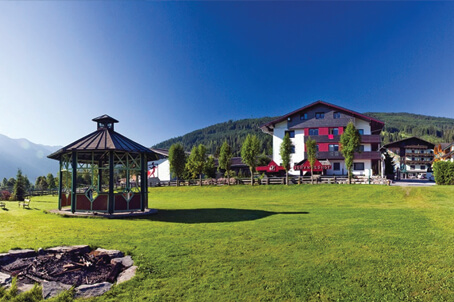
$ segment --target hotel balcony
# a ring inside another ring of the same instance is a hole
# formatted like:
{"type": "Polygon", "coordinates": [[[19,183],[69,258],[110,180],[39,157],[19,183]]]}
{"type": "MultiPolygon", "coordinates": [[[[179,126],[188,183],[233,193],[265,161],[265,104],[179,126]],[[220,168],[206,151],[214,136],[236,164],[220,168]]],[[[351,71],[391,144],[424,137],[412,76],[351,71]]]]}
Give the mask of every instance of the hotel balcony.
{"type": "MultiPolygon", "coordinates": [[[[325,152],[317,152],[317,159],[342,160],[345,160],[341,152],[339,151],[327,151],[325,152]]],[[[359,153],[355,153],[354,159],[357,160],[364,159],[377,160],[381,159],[381,155],[379,151],[366,151],[359,153]]],[[[307,154],[305,151],[305,158],[307,158],[307,154]]]]}
{"type": "MultiPolygon", "coordinates": [[[[340,141],[340,135],[310,135],[310,137],[316,141],[318,143],[336,143],[340,141]]],[[[364,143],[381,143],[380,135],[361,135],[361,142],[364,143]]]]}

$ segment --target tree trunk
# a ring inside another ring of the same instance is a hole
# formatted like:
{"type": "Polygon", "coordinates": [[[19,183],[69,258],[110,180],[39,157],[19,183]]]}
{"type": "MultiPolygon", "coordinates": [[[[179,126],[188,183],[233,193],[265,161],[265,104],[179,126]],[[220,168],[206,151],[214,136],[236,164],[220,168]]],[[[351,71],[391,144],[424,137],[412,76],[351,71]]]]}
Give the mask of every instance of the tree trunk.
{"type": "Polygon", "coordinates": [[[176,177],[176,182],[177,180],[176,184],[177,188],[179,185],[179,179],[180,178],[176,177]]]}
{"type": "Polygon", "coordinates": [[[250,168],[251,176],[251,186],[253,186],[254,182],[254,177],[252,168],[250,168]]]}
{"type": "Polygon", "coordinates": [[[311,164],[311,183],[313,186],[313,168],[311,164]]]}
{"type": "Polygon", "coordinates": [[[228,186],[230,186],[230,173],[227,173],[228,182],[228,186]]]}
{"type": "Polygon", "coordinates": [[[348,183],[351,184],[351,172],[349,168],[348,171],[348,183]]]}
{"type": "Polygon", "coordinates": [[[202,186],[202,174],[198,174],[200,175],[199,180],[200,178],[200,186],[202,186]]]}
{"type": "Polygon", "coordinates": [[[286,169],[286,185],[288,185],[288,172],[286,169]]]}

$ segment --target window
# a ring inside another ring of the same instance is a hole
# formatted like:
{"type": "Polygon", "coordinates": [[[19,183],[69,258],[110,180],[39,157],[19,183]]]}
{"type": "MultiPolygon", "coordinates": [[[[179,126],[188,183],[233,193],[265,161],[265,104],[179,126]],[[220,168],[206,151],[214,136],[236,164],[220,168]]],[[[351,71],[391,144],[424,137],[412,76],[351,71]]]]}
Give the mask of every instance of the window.
{"type": "Polygon", "coordinates": [[[360,145],[358,148],[357,152],[364,152],[364,145],[360,145]]]}
{"type": "Polygon", "coordinates": [[[303,113],[305,114],[301,114],[300,117],[301,120],[307,120],[308,118],[308,117],[307,113],[303,113]]]}
{"type": "Polygon", "coordinates": [[[340,170],[340,163],[336,162],[338,163],[333,163],[333,170],[338,171],[340,170]]]}
{"type": "Polygon", "coordinates": [[[329,128],[329,134],[332,135],[338,135],[338,128],[329,128]]]}
{"type": "Polygon", "coordinates": [[[315,114],[315,118],[318,119],[324,119],[324,113],[322,112],[318,112],[315,114]]]}
{"type": "Polygon", "coordinates": [[[340,117],[340,112],[334,112],[333,115],[333,119],[339,119],[340,117]]]}
{"type": "Polygon", "coordinates": [[[319,132],[318,129],[319,128],[315,128],[313,129],[309,129],[309,135],[313,136],[317,136],[319,132]]]}
{"type": "Polygon", "coordinates": [[[364,133],[364,129],[357,129],[360,135],[363,135],[364,133]]]}
{"type": "Polygon", "coordinates": [[[290,153],[293,154],[295,153],[295,146],[293,145],[291,145],[290,153]]]}
{"type": "Polygon", "coordinates": [[[363,171],[364,169],[364,163],[354,163],[353,165],[353,169],[356,171],[363,171]]]}
{"type": "Polygon", "coordinates": [[[284,131],[286,132],[284,133],[289,135],[289,138],[294,138],[295,136],[295,131],[284,131]]]}
{"type": "Polygon", "coordinates": [[[112,123],[108,123],[107,126],[108,129],[112,129],[112,123]]]}
{"type": "Polygon", "coordinates": [[[316,144],[316,152],[319,152],[319,146],[320,145],[316,144]]]}
{"type": "Polygon", "coordinates": [[[412,157],[412,161],[415,161],[415,157],[412,157]]]}
{"type": "Polygon", "coordinates": [[[293,120],[291,119],[293,118],[289,117],[287,119],[289,122],[293,120]]]}
{"type": "Polygon", "coordinates": [[[329,147],[329,151],[339,151],[339,145],[335,144],[330,144],[329,147]]]}
{"type": "Polygon", "coordinates": [[[410,169],[412,170],[415,170],[415,165],[410,165],[410,169]]]}
{"type": "Polygon", "coordinates": [[[426,170],[426,166],[425,165],[421,165],[420,168],[422,170],[426,170]]]}

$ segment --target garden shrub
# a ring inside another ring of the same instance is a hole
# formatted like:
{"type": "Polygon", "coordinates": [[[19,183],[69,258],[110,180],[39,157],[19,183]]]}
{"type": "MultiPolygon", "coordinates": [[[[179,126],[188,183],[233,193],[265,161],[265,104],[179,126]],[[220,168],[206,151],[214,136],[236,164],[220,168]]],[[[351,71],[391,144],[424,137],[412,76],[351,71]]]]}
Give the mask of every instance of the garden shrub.
{"type": "Polygon", "coordinates": [[[435,179],[436,184],[439,185],[454,185],[454,162],[440,161],[433,163],[433,168],[435,179]]]}

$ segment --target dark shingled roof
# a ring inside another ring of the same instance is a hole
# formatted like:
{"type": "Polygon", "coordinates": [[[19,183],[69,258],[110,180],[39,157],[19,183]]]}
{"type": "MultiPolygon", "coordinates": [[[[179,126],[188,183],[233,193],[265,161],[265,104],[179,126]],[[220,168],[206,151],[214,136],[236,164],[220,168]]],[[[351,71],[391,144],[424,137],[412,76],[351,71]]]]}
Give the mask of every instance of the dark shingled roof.
{"type": "MultiPolygon", "coordinates": [[[[64,147],[49,155],[48,158],[59,160],[61,156],[65,153],[73,151],[107,151],[111,150],[120,151],[131,153],[145,153],[148,160],[158,160],[158,155],[147,147],[143,146],[120,134],[111,129],[105,128],[99,128],[99,129],[72,143],[64,147]]],[[[103,116],[93,119],[93,121],[107,120],[119,122],[107,115],[103,115],[103,116]]]]}

